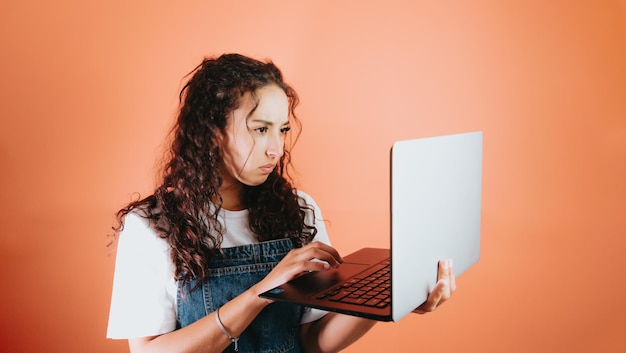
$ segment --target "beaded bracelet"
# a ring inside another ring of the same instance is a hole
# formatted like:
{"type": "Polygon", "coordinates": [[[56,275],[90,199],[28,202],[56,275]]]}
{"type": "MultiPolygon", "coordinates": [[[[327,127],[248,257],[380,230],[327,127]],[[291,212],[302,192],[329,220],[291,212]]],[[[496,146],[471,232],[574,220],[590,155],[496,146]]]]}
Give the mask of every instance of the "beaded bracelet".
{"type": "Polygon", "coordinates": [[[215,314],[216,321],[219,327],[222,331],[227,337],[229,339],[234,343],[234,350],[238,352],[238,343],[239,337],[234,337],[230,335],[223,325],[219,317],[219,307],[215,312],[216,316],[215,314]]]}

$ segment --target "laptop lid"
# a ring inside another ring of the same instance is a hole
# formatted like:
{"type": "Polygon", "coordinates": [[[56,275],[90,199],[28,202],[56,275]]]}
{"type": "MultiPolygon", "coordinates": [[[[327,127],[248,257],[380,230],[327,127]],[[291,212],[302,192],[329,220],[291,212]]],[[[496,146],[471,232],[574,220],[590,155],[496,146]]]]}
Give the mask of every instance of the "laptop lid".
{"type": "Polygon", "coordinates": [[[457,277],[480,259],[480,238],[482,179],[482,131],[394,142],[391,153],[391,238],[392,296],[392,318],[395,322],[413,310],[427,299],[427,294],[436,283],[438,260],[452,258],[457,277]]]}

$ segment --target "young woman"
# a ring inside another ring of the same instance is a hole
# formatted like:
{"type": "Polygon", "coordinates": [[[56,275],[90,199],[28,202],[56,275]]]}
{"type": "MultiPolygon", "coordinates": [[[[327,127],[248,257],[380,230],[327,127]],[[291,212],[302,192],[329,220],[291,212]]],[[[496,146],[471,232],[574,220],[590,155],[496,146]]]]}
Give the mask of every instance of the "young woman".
{"type": "MultiPolygon", "coordinates": [[[[229,54],[203,60],[180,93],[181,104],[173,134],[173,139],[160,184],[151,196],[131,203],[117,213],[119,224],[116,228],[117,256],[107,337],[128,339],[131,352],[219,352],[226,351],[253,352],[336,352],[350,345],[374,325],[374,321],[262,299],[257,295],[296,277],[304,271],[324,271],[341,265],[343,259],[330,244],[319,208],[309,195],[293,188],[288,177],[289,154],[285,142],[292,127],[300,127],[294,112],[299,97],[285,81],[276,65],[235,54],[229,54]]],[[[440,280],[418,312],[432,311],[449,297],[455,288],[453,271],[448,261],[441,261],[439,268],[440,280]]]]}

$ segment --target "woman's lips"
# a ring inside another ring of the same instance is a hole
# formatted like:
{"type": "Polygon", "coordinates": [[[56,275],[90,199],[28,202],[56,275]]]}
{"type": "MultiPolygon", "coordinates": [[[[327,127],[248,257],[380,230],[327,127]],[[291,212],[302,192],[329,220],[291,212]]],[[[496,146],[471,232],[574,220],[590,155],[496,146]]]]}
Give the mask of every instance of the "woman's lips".
{"type": "Polygon", "coordinates": [[[274,170],[275,166],[274,164],[270,164],[262,166],[258,169],[260,169],[262,173],[267,174],[269,174],[274,170]]]}

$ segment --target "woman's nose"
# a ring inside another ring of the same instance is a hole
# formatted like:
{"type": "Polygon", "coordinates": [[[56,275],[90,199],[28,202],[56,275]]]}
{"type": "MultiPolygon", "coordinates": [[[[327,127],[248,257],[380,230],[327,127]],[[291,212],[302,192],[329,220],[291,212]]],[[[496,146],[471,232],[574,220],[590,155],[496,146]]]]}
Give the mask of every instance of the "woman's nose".
{"type": "Polygon", "coordinates": [[[282,136],[272,136],[274,137],[270,137],[268,143],[266,151],[267,156],[271,157],[272,158],[278,158],[282,156],[283,152],[284,142],[282,138],[282,136]]]}

